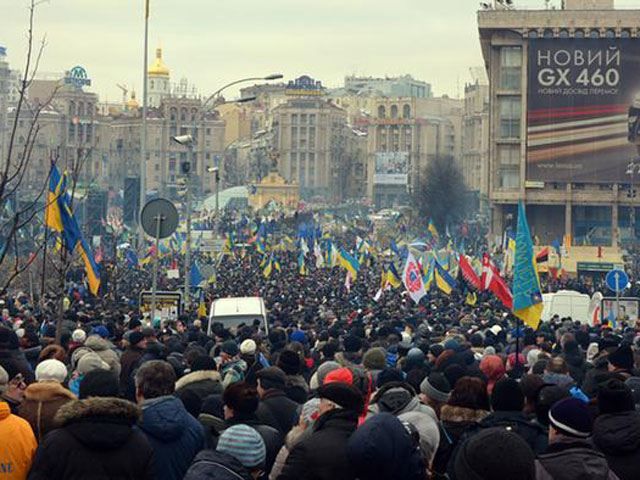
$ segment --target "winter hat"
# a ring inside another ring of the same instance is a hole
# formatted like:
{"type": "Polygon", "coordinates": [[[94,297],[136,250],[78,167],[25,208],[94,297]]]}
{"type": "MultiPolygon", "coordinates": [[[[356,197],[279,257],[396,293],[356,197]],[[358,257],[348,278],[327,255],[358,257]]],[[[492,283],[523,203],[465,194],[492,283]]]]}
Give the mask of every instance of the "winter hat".
{"type": "Polygon", "coordinates": [[[81,329],[77,329],[73,331],[72,336],[72,340],[77,343],[82,343],[86,340],[86,336],[87,336],[85,331],[81,329]]]}
{"type": "Polygon", "coordinates": [[[240,345],[240,353],[244,355],[254,355],[256,351],[257,347],[256,343],[254,340],[250,339],[245,339],[240,345]]]}
{"type": "Polygon", "coordinates": [[[79,399],[85,399],[89,397],[117,397],[119,394],[119,384],[118,379],[115,374],[110,371],[98,369],[88,372],[82,379],[79,388],[79,399]]]}
{"type": "Polygon", "coordinates": [[[444,351],[444,347],[440,344],[434,344],[429,347],[429,353],[430,353],[436,358],[444,351]]]}
{"type": "Polygon", "coordinates": [[[284,371],[288,375],[297,375],[301,373],[302,363],[300,357],[296,352],[289,350],[283,350],[279,355],[276,365],[284,371]]]}
{"type": "MultiPolygon", "coordinates": [[[[264,380],[268,381],[272,388],[277,388],[284,389],[286,382],[286,375],[280,368],[276,367],[268,367],[259,370],[256,374],[256,378],[260,380],[264,380]]],[[[260,383],[264,387],[263,382],[260,383]]]]}
{"type": "Polygon", "coordinates": [[[217,370],[217,365],[214,359],[207,355],[197,355],[191,362],[191,372],[202,371],[213,371],[217,370]]]}
{"type": "Polygon", "coordinates": [[[316,373],[317,383],[316,390],[319,386],[323,385],[326,377],[331,371],[341,368],[340,364],[334,361],[326,361],[319,366],[316,373]]]}
{"type": "Polygon", "coordinates": [[[19,349],[19,340],[17,336],[14,331],[8,328],[0,326],[0,349],[15,350],[19,349]]]}
{"type": "Polygon", "coordinates": [[[632,349],[629,345],[625,345],[620,347],[612,353],[607,357],[609,362],[615,367],[627,370],[632,370],[634,367],[634,362],[632,349]]]}
{"type": "Polygon", "coordinates": [[[626,412],[635,410],[635,404],[632,391],[626,384],[619,380],[614,378],[609,380],[598,388],[598,406],[600,414],[609,414],[626,412]]]}
{"type": "Polygon", "coordinates": [[[392,382],[400,382],[404,380],[403,373],[395,368],[384,368],[378,375],[376,379],[376,384],[377,388],[380,388],[386,384],[392,382]]]}
{"type": "Polygon", "coordinates": [[[429,376],[424,379],[420,385],[420,392],[435,401],[445,403],[448,401],[451,395],[451,387],[445,375],[439,372],[432,372],[429,376]]]}
{"type": "Polygon", "coordinates": [[[517,381],[508,377],[506,377],[496,382],[491,394],[491,404],[493,411],[522,411],[524,404],[524,395],[517,381]]]}
{"type": "Polygon", "coordinates": [[[353,374],[350,369],[345,367],[341,367],[328,373],[324,379],[323,385],[336,382],[351,385],[353,384],[353,374]]]}
{"type": "Polygon", "coordinates": [[[131,330],[142,326],[141,320],[133,318],[135,319],[130,320],[129,325],[128,323],[128,328],[131,330]]]}
{"type": "Polygon", "coordinates": [[[104,370],[110,370],[110,366],[105,362],[101,358],[97,353],[93,352],[88,352],[83,355],[78,362],[76,369],[78,373],[82,374],[86,374],[91,371],[99,369],[104,370]]]}
{"type": "Polygon", "coordinates": [[[0,367],[0,394],[4,393],[8,386],[9,380],[9,376],[6,370],[1,366],[0,367]]]}
{"type": "Polygon", "coordinates": [[[106,339],[110,336],[109,331],[106,326],[102,325],[98,325],[91,330],[91,335],[97,335],[104,339],[106,339]]]}
{"type": "Polygon", "coordinates": [[[216,449],[219,452],[225,453],[233,457],[248,469],[260,468],[264,464],[266,457],[266,447],[264,441],[258,432],[250,426],[243,424],[238,424],[228,428],[220,435],[216,449]]]}
{"type": "Polygon", "coordinates": [[[418,441],[413,436],[414,428],[405,425],[397,418],[391,414],[383,412],[371,417],[352,434],[347,445],[347,456],[357,478],[366,479],[389,480],[399,479],[408,480],[416,480],[424,478],[424,467],[418,445],[418,441]]]}
{"type": "Polygon", "coordinates": [[[319,412],[320,398],[312,398],[303,404],[300,410],[300,415],[307,425],[311,424],[319,417],[319,412]]]}
{"type": "Polygon", "coordinates": [[[420,348],[414,347],[412,348],[411,348],[407,354],[407,360],[409,361],[418,362],[423,361],[425,356],[423,352],[420,348]]]}
{"type": "Polygon", "coordinates": [[[293,342],[298,342],[304,345],[308,343],[307,337],[304,331],[300,330],[295,330],[297,331],[292,332],[290,336],[290,340],[293,342]]]}
{"type": "Polygon", "coordinates": [[[233,357],[239,354],[239,349],[235,341],[231,340],[228,340],[223,343],[221,347],[221,351],[233,357]]]}
{"type": "Polygon", "coordinates": [[[36,381],[41,382],[52,381],[60,383],[64,382],[68,374],[66,366],[61,361],[53,359],[49,359],[43,361],[37,365],[35,372],[36,381]]]}
{"type": "Polygon", "coordinates": [[[345,383],[339,382],[332,382],[321,386],[318,390],[318,398],[329,400],[341,408],[355,412],[359,414],[361,413],[364,407],[364,400],[362,395],[358,389],[345,383]]]}
{"type": "Polygon", "coordinates": [[[538,360],[538,356],[541,350],[537,349],[531,349],[527,354],[526,361],[526,365],[530,367],[532,367],[538,360]]]}
{"type": "Polygon", "coordinates": [[[444,350],[452,350],[456,352],[460,351],[460,345],[458,341],[454,339],[448,339],[444,344],[444,350]]]}
{"type": "MultiPolygon", "coordinates": [[[[510,353],[507,357],[507,366],[511,369],[515,367],[516,363],[516,354],[514,353],[510,353]]],[[[517,357],[518,362],[520,366],[525,366],[527,360],[526,360],[525,356],[521,353],[519,353],[517,357]]]]}
{"type": "Polygon", "coordinates": [[[136,331],[134,331],[130,333],[128,340],[130,344],[130,345],[134,346],[141,342],[141,341],[145,339],[143,333],[136,331]]]}
{"type": "Polygon", "coordinates": [[[599,353],[599,346],[597,342],[593,342],[589,344],[589,345],[586,352],[586,360],[591,363],[599,353]]]}
{"type": "Polygon", "coordinates": [[[457,478],[468,480],[490,480],[499,478],[510,479],[532,480],[536,479],[535,468],[535,455],[525,440],[515,433],[504,428],[488,428],[481,431],[462,444],[456,457],[454,467],[457,478]]]}
{"type": "Polygon", "coordinates": [[[376,347],[370,349],[364,354],[362,363],[365,369],[372,370],[383,370],[386,366],[386,351],[381,347],[376,347]]]}
{"type": "Polygon", "coordinates": [[[625,380],[625,384],[629,387],[632,393],[637,410],[640,410],[640,378],[636,377],[631,377],[625,380]]]}
{"type": "Polygon", "coordinates": [[[549,411],[549,417],[550,425],[563,434],[571,437],[586,438],[591,434],[592,426],[592,419],[587,405],[580,400],[570,397],[559,401],[553,405],[549,411]]]}
{"type": "Polygon", "coordinates": [[[345,352],[355,353],[359,351],[362,347],[362,340],[358,337],[354,335],[350,334],[344,337],[343,344],[345,352]]]}
{"type": "Polygon", "coordinates": [[[403,422],[407,422],[413,425],[418,432],[420,437],[420,448],[426,465],[430,464],[436,453],[440,439],[439,427],[435,415],[435,411],[433,417],[421,411],[409,411],[399,415],[398,419],[403,422]]]}

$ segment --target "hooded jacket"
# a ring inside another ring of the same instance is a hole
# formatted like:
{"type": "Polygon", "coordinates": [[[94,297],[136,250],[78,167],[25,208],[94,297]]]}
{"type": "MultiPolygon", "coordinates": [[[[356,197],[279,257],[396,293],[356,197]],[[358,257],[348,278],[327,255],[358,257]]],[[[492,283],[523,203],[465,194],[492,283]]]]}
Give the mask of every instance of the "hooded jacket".
{"type": "Polygon", "coordinates": [[[145,401],[142,406],[142,416],[139,427],[146,435],[154,451],[154,479],[159,480],[177,480],[182,479],[196,454],[204,448],[204,430],[202,425],[188,413],[179,399],[172,396],[163,396],[145,401]]]}
{"type": "Polygon", "coordinates": [[[41,441],[47,433],[55,427],[54,422],[54,417],[60,407],[68,402],[76,399],[76,396],[57,382],[40,382],[31,384],[27,387],[24,393],[25,397],[18,410],[18,415],[29,422],[38,441],[41,441]]]}
{"type": "Polygon", "coordinates": [[[175,385],[175,394],[179,399],[188,392],[194,393],[201,400],[210,395],[215,394],[221,394],[223,391],[220,374],[216,371],[210,370],[204,370],[190,373],[178,379],[175,385]]]}
{"type": "Polygon", "coordinates": [[[117,378],[120,378],[121,368],[120,359],[118,353],[114,350],[114,346],[108,341],[97,335],[90,335],[86,340],[84,346],[92,350],[99,355],[102,360],[110,366],[110,370],[115,374],[117,378]]]}
{"type": "Polygon", "coordinates": [[[317,419],[312,434],[303,439],[292,448],[278,480],[353,480],[355,477],[347,457],[347,444],[350,436],[356,429],[358,421],[358,414],[353,411],[337,409],[325,413],[317,419]]]}
{"type": "Polygon", "coordinates": [[[195,458],[183,480],[253,480],[253,478],[248,470],[235,458],[225,453],[212,450],[202,450],[195,458]]]}
{"type": "Polygon", "coordinates": [[[9,406],[5,401],[0,401],[0,472],[10,472],[13,474],[9,477],[13,480],[22,480],[26,478],[34,455],[37,447],[37,443],[32,430],[28,422],[21,418],[12,414],[9,406]]]}
{"type": "Polygon", "coordinates": [[[621,413],[601,415],[595,420],[592,439],[597,448],[606,456],[609,466],[621,480],[630,480],[640,478],[640,413],[635,411],[630,411],[621,413]]]}
{"type": "Polygon", "coordinates": [[[599,452],[586,440],[575,438],[562,437],[557,441],[551,443],[543,454],[539,455],[536,464],[537,471],[546,472],[554,480],[580,480],[584,479],[595,480],[617,480],[617,476],[610,469],[604,454],[599,452]]]}
{"type": "Polygon", "coordinates": [[[153,452],[147,440],[134,426],[140,414],[139,408],[133,403],[115,398],[103,398],[96,397],[83,400],[75,400],[67,403],[58,410],[54,420],[60,427],[49,433],[39,447],[29,476],[29,480],[120,479],[153,479],[153,452]]]}
{"type": "Polygon", "coordinates": [[[430,407],[421,403],[418,397],[414,392],[412,387],[404,382],[389,382],[376,392],[372,399],[368,409],[368,418],[378,413],[385,412],[398,416],[404,413],[413,412],[419,412],[430,416],[436,423],[438,420],[434,410],[430,407]]]}

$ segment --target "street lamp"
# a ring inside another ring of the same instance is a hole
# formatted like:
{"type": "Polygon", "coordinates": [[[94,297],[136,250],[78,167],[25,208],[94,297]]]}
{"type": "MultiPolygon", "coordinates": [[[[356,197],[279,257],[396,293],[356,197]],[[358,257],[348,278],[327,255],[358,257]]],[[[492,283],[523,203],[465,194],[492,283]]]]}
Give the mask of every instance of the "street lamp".
{"type": "Polygon", "coordinates": [[[211,167],[207,167],[207,172],[215,175],[214,179],[215,183],[215,212],[216,224],[219,212],[219,184],[220,180],[219,171],[219,167],[217,166],[213,167],[209,166],[211,167]]]}
{"type": "Polygon", "coordinates": [[[191,256],[191,179],[190,175],[193,158],[194,148],[194,140],[191,134],[170,137],[174,142],[189,149],[189,158],[185,161],[181,163],[181,171],[185,179],[185,203],[187,228],[186,237],[185,265],[184,282],[184,299],[185,309],[189,308],[190,300],[190,278],[191,256]]]}

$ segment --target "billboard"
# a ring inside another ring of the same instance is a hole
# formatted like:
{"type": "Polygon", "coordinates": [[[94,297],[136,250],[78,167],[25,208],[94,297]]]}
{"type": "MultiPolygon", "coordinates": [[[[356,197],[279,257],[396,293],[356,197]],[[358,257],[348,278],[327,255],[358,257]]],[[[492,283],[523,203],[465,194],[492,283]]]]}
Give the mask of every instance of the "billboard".
{"type": "Polygon", "coordinates": [[[638,156],[637,146],[640,141],[640,39],[576,39],[542,38],[529,40],[527,110],[527,180],[570,182],[623,183],[629,179],[625,173],[628,163],[638,156]]]}
{"type": "Polygon", "coordinates": [[[375,152],[375,161],[374,184],[405,185],[408,183],[408,152],[375,152]]]}

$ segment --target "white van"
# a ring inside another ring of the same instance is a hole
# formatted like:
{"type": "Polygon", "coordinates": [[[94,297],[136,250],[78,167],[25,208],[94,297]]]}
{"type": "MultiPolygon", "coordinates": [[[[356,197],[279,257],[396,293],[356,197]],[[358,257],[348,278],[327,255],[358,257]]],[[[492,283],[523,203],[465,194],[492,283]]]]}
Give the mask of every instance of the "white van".
{"type": "Polygon", "coordinates": [[[229,297],[214,300],[211,305],[209,317],[209,322],[207,330],[207,335],[211,336],[212,323],[217,322],[222,323],[225,328],[233,329],[241,324],[252,325],[255,319],[259,319],[263,325],[264,332],[268,333],[267,311],[262,297],[229,297]]]}
{"type": "Polygon", "coordinates": [[[542,321],[549,321],[554,315],[558,315],[560,318],[565,317],[571,317],[572,320],[587,324],[591,324],[590,309],[590,304],[591,300],[589,295],[583,294],[576,291],[566,290],[560,290],[557,292],[543,294],[543,304],[542,321]]]}

